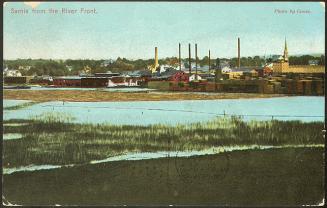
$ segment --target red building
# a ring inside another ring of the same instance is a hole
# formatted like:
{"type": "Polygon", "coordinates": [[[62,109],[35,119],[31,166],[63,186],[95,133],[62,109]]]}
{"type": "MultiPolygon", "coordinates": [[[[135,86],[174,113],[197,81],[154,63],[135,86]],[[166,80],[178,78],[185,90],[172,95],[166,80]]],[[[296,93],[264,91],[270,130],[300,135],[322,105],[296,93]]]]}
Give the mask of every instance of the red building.
{"type": "Polygon", "coordinates": [[[174,70],[170,70],[162,73],[158,76],[152,78],[151,80],[155,80],[160,81],[160,80],[164,81],[181,82],[189,82],[189,75],[187,74],[183,71],[174,70]]]}
{"type": "Polygon", "coordinates": [[[266,76],[272,75],[273,71],[270,67],[265,66],[263,69],[263,75],[266,76]]]}
{"type": "Polygon", "coordinates": [[[55,77],[57,78],[53,78],[53,85],[57,87],[81,87],[81,77],[55,77]]]}
{"type": "Polygon", "coordinates": [[[174,73],[168,78],[169,81],[180,82],[188,82],[189,80],[189,75],[184,72],[185,71],[178,71],[174,73]]]}
{"type": "Polygon", "coordinates": [[[107,87],[109,82],[109,78],[105,77],[85,77],[85,78],[83,77],[81,81],[81,86],[84,87],[107,87]]]}

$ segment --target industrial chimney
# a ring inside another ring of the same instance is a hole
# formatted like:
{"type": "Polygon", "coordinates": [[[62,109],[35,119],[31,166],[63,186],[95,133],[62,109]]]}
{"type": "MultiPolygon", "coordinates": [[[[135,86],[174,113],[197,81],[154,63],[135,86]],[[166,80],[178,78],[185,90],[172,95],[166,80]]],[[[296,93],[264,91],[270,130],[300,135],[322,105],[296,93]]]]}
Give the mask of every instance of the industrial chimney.
{"type": "Polygon", "coordinates": [[[189,44],[189,76],[191,76],[191,44],[189,44]]]}
{"type": "Polygon", "coordinates": [[[179,68],[181,71],[181,45],[179,42],[179,68]]]}
{"type": "Polygon", "coordinates": [[[211,62],[210,57],[210,49],[209,51],[209,58],[208,63],[209,61],[208,65],[209,63],[209,74],[210,72],[211,66],[210,68],[211,63],[210,60],[211,62]]]}
{"type": "Polygon", "coordinates": [[[159,66],[158,61],[158,50],[156,46],[155,48],[155,60],[154,67],[157,68],[159,66]]]}
{"type": "Polygon", "coordinates": [[[198,59],[197,52],[197,44],[195,44],[195,60],[196,66],[195,79],[196,81],[198,79],[197,70],[198,59]]]}
{"type": "Polygon", "coordinates": [[[240,68],[240,38],[238,38],[238,68],[240,68]]]}

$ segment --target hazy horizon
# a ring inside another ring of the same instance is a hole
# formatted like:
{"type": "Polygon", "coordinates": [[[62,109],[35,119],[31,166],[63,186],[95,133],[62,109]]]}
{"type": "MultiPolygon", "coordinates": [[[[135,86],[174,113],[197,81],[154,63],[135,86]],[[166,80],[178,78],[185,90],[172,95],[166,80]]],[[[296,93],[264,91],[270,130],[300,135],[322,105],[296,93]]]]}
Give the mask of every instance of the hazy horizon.
{"type": "Polygon", "coordinates": [[[4,5],[3,33],[4,49],[4,60],[27,59],[52,59],[56,60],[77,59],[91,59],[95,60],[124,58],[131,59],[152,59],[154,55],[154,46],[158,47],[159,59],[170,57],[178,57],[178,43],[182,43],[182,58],[188,58],[188,43],[191,43],[192,57],[194,57],[194,44],[198,43],[198,57],[202,58],[207,55],[210,48],[212,58],[233,58],[237,56],[237,37],[241,38],[241,57],[266,56],[283,53],[285,37],[287,38],[289,56],[293,56],[305,54],[325,54],[325,9],[322,3],[318,2],[249,2],[245,3],[237,2],[43,2],[33,7],[37,10],[44,10],[48,12],[50,8],[59,10],[66,9],[77,9],[76,14],[40,14],[32,13],[32,7],[21,2],[9,2],[4,5]],[[79,14],[81,8],[95,10],[97,14],[79,14]],[[12,10],[29,10],[27,14],[12,13],[12,10]],[[309,11],[309,13],[292,14],[290,11],[309,11]],[[277,12],[284,10],[289,12],[287,14],[277,12]]]}

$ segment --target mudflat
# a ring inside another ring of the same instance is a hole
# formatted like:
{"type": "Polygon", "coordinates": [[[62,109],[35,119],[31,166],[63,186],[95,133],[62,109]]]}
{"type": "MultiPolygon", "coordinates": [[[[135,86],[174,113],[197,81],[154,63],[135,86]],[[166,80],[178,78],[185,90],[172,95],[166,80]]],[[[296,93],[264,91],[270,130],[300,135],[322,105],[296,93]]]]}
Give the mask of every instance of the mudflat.
{"type": "Polygon", "coordinates": [[[269,94],[247,93],[203,93],[181,92],[116,92],[100,91],[102,90],[88,91],[64,90],[3,90],[3,99],[20,99],[36,101],[58,101],[83,102],[124,101],[158,101],[181,100],[202,100],[225,99],[255,98],[260,98],[281,97],[287,95],[279,94],[269,94]]]}

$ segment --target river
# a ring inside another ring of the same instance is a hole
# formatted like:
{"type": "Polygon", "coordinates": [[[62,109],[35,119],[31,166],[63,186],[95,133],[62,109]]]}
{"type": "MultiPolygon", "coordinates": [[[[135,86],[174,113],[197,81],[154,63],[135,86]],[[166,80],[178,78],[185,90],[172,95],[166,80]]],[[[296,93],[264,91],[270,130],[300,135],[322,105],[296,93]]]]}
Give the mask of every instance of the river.
{"type": "MultiPolygon", "coordinates": [[[[52,113],[57,114],[62,113],[70,115],[75,118],[73,122],[78,123],[104,123],[133,125],[165,124],[170,125],[183,124],[206,121],[210,120],[218,116],[226,116],[235,115],[240,116],[245,120],[269,120],[273,119],[284,120],[300,120],[304,122],[319,121],[324,121],[324,105],[325,101],[324,97],[312,96],[296,96],[294,97],[260,98],[256,99],[232,99],[210,100],[161,101],[144,101],[122,102],[64,102],[60,101],[39,103],[22,109],[14,110],[5,110],[3,116],[3,120],[14,119],[26,119],[46,113],[52,113]]],[[[4,100],[4,107],[23,103],[27,101],[4,100]]]]}

